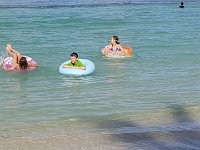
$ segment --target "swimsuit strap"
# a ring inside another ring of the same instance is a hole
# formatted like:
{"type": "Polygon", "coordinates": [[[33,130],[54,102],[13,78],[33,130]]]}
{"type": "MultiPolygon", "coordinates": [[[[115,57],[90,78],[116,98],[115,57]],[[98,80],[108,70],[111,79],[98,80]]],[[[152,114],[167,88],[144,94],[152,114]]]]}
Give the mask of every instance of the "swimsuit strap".
{"type": "Polygon", "coordinates": [[[120,48],[116,46],[112,46],[111,51],[121,51],[121,49],[120,48]]]}

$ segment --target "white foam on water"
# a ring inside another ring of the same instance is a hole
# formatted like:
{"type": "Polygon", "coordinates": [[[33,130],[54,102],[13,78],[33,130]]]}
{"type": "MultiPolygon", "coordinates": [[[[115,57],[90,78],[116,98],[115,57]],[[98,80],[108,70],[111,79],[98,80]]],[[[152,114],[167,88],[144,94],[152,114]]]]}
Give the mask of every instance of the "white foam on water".
{"type": "Polygon", "coordinates": [[[4,60],[8,55],[6,51],[5,50],[1,52],[0,55],[0,64],[2,64],[4,60]]]}

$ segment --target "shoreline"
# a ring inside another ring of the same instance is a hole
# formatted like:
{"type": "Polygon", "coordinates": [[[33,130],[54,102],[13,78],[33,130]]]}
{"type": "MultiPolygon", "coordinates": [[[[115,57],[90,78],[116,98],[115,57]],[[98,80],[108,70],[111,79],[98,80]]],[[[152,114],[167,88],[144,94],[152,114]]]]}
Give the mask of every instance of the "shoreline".
{"type": "Polygon", "coordinates": [[[48,130],[49,134],[42,134],[42,132],[38,132],[38,135],[31,136],[31,132],[29,136],[20,136],[16,137],[8,136],[0,136],[0,150],[12,150],[14,146],[15,149],[24,150],[67,150],[81,150],[79,149],[88,150],[125,150],[129,149],[140,150],[149,150],[162,149],[167,150],[170,148],[175,148],[182,149],[186,148],[191,149],[197,149],[200,145],[199,136],[200,138],[200,120],[199,107],[182,108],[177,106],[169,109],[168,111],[162,111],[162,113],[156,113],[142,114],[134,116],[132,121],[124,118],[123,120],[114,120],[99,122],[94,126],[89,126],[81,130],[77,130],[78,128],[74,128],[70,130],[64,129],[60,130],[57,128],[52,130],[48,130]],[[62,134],[58,132],[63,131],[62,134]],[[141,121],[140,119],[141,115],[142,117],[141,121]],[[73,135],[68,133],[73,133],[73,135]]]}
{"type": "Polygon", "coordinates": [[[182,107],[184,106],[172,106],[174,107],[153,111],[141,112],[130,114],[121,114],[103,117],[103,119],[98,117],[94,119],[94,117],[88,118],[84,118],[72,120],[66,119],[52,120],[33,123],[21,124],[14,126],[1,126],[0,137],[7,138],[23,137],[28,138],[36,138],[34,137],[43,138],[57,136],[63,136],[67,135],[71,136],[88,135],[113,134],[128,132],[132,133],[132,129],[136,133],[151,131],[157,130],[158,131],[163,131],[167,132],[180,130],[180,128],[185,130],[192,129],[200,128],[200,107],[198,106],[182,107]]]}

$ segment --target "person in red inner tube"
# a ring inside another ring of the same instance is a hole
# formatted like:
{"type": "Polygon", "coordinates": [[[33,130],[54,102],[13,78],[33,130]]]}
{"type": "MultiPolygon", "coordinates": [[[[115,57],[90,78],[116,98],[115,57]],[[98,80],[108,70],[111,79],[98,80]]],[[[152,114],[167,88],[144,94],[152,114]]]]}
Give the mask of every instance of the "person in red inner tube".
{"type": "Polygon", "coordinates": [[[126,51],[120,44],[118,36],[112,36],[110,45],[107,46],[103,52],[103,54],[104,56],[108,54],[108,53],[112,53],[113,52],[118,53],[118,55],[124,56],[126,53],[126,51]]]}
{"type": "Polygon", "coordinates": [[[13,69],[18,70],[25,70],[29,67],[38,67],[38,64],[29,64],[26,58],[27,57],[23,57],[20,52],[19,52],[13,48],[11,44],[7,44],[6,47],[6,49],[9,54],[13,59],[13,65],[12,63],[13,69]]]}

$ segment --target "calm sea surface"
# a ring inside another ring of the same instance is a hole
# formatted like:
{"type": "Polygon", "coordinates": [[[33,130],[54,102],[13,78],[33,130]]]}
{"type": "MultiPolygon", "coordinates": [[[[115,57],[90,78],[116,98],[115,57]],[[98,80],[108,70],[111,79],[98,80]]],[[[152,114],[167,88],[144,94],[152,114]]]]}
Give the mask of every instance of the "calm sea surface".
{"type": "MultiPolygon", "coordinates": [[[[68,0],[52,1],[48,0],[12,1],[0,0],[0,37],[1,61],[4,57],[4,51],[6,43],[12,43],[14,48],[36,60],[40,65],[37,71],[29,73],[7,73],[0,69],[0,137],[27,137],[57,135],[66,135],[115,134],[132,133],[154,131],[165,132],[190,130],[195,132],[200,130],[199,118],[194,119],[196,114],[200,112],[200,34],[200,4],[196,1],[186,1],[184,10],[177,7],[181,1],[146,1],[100,0],[94,2],[90,0],[85,1],[77,0],[72,2],[68,0]],[[80,58],[89,59],[95,63],[96,69],[94,73],[88,76],[78,77],[63,76],[58,71],[59,66],[69,58],[69,54],[73,51],[77,52],[80,58]],[[133,47],[135,55],[131,58],[123,59],[109,59],[101,56],[101,49],[109,43],[112,35],[118,35],[122,44],[133,47]],[[120,126],[112,126],[117,122],[120,126]]],[[[188,144],[188,148],[193,145],[188,144]]]]}

